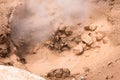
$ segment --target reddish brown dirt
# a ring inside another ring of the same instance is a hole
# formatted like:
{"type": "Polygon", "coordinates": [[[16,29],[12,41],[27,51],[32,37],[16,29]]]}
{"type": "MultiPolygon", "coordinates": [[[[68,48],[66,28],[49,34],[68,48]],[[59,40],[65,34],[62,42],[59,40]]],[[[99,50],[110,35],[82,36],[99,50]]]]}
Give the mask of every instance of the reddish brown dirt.
{"type": "MultiPolygon", "coordinates": [[[[119,53],[120,47],[120,41],[119,37],[120,33],[120,26],[119,28],[120,22],[120,1],[118,0],[93,0],[92,3],[92,10],[90,14],[88,19],[81,25],[77,24],[75,24],[72,30],[77,34],[80,30],[81,34],[83,33],[90,33],[90,35],[85,37],[85,39],[83,39],[82,44],[87,44],[87,47],[81,47],[85,49],[84,53],[77,55],[76,54],[82,50],[80,46],[78,44],[79,48],[77,52],[77,53],[73,51],[73,49],[61,52],[60,55],[58,52],[50,50],[45,46],[38,44],[34,49],[35,54],[29,54],[25,56],[26,62],[28,63],[24,64],[20,63],[17,59],[19,57],[14,54],[15,53],[15,49],[14,49],[12,44],[12,48],[11,53],[10,53],[9,48],[10,50],[10,41],[9,36],[5,36],[5,40],[2,40],[4,36],[2,35],[6,35],[10,34],[9,29],[10,31],[10,27],[8,27],[9,23],[9,19],[8,18],[11,11],[14,7],[22,2],[23,1],[11,0],[1,0],[0,3],[0,34],[2,34],[0,37],[0,55],[4,53],[11,54],[6,57],[7,58],[0,58],[0,63],[4,65],[13,65],[13,66],[25,69],[37,75],[46,75],[52,70],[62,68],[67,68],[71,71],[71,75],[74,75],[78,80],[81,78],[79,77],[84,77],[88,80],[119,80],[120,78],[120,74],[119,70],[120,66],[120,57],[119,53]],[[93,26],[97,26],[96,30],[95,31],[84,30],[84,27],[89,26],[91,25],[93,26]],[[94,43],[93,45],[91,44],[89,36],[91,36],[94,43]],[[98,36],[99,32],[103,34],[105,38],[101,38],[101,35],[99,35],[98,36]],[[95,39],[97,35],[97,39],[97,40],[94,41],[94,37],[95,39]],[[90,45],[89,47],[88,45],[89,43],[90,45]],[[87,37],[87,42],[86,40],[87,37]]],[[[71,80],[74,78],[69,75],[69,79],[66,80],[71,80]]],[[[52,80],[56,80],[54,79],[52,78],[52,80]]]]}

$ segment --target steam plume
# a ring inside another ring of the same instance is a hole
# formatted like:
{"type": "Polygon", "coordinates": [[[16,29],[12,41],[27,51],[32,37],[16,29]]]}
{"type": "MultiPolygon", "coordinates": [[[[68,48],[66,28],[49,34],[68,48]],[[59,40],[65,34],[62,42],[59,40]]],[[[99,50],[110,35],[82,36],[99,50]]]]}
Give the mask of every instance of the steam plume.
{"type": "Polygon", "coordinates": [[[89,13],[90,7],[90,0],[26,0],[23,5],[17,7],[14,15],[12,21],[12,33],[11,35],[13,39],[17,44],[20,38],[22,38],[24,39],[26,43],[34,43],[42,41],[48,38],[55,29],[56,28],[61,24],[68,25],[73,25],[77,22],[83,22],[87,17],[89,13]]]}

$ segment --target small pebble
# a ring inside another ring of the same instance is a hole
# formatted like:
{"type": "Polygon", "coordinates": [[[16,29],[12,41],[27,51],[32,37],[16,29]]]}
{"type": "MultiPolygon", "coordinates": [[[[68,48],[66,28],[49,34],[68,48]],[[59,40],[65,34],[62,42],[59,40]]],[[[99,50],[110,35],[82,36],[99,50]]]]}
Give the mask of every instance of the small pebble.
{"type": "Polygon", "coordinates": [[[77,55],[81,55],[84,51],[84,49],[82,45],[77,45],[73,50],[73,52],[77,55]]]}
{"type": "Polygon", "coordinates": [[[80,80],[86,80],[85,77],[80,77],[80,80]]]}
{"type": "Polygon", "coordinates": [[[97,41],[101,41],[105,36],[103,33],[99,32],[97,32],[96,35],[96,39],[97,41]]]}
{"type": "Polygon", "coordinates": [[[82,41],[88,45],[91,45],[93,42],[92,38],[86,33],[83,33],[81,36],[82,41]]]}
{"type": "Polygon", "coordinates": [[[86,25],[85,30],[95,31],[97,28],[97,26],[96,25],[89,25],[91,26],[87,26],[86,25]]]}

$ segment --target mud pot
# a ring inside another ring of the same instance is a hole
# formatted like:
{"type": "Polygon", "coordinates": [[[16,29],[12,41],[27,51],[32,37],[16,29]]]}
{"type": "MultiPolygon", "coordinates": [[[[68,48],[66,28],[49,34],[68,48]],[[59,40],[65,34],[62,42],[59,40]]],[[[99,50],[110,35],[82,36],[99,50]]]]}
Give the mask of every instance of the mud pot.
{"type": "Polygon", "coordinates": [[[120,80],[120,70],[119,72],[120,64],[120,56],[119,52],[120,48],[120,38],[119,40],[120,34],[120,0],[73,0],[52,0],[54,1],[46,0],[35,0],[37,1],[31,0],[0,0],[0,65],[11,66],[18,67],[16,68],[24,69],[32,73],[43,77],[47,80],[120,80]]]}

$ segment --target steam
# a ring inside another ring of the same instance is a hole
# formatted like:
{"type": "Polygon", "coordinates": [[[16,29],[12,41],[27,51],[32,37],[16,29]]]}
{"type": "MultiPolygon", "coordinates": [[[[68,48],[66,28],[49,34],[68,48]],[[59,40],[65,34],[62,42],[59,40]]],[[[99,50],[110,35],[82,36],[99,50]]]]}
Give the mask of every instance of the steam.
{"type": "Polygon", "coordinates": [[[82,22],[88,17],[90,9],[90,0],[26,0],[24,4],[22,5],[17,7],[12,20],[12,33],[11,35],[14,41],[17,43],[21,38],[25,40],[25,42],[30,44],[31,43],[36,43],[44,40],[48,38],[51,34],[59,25],[63,24],[69,26],[76,24],[76,22],[82,22]]]}

